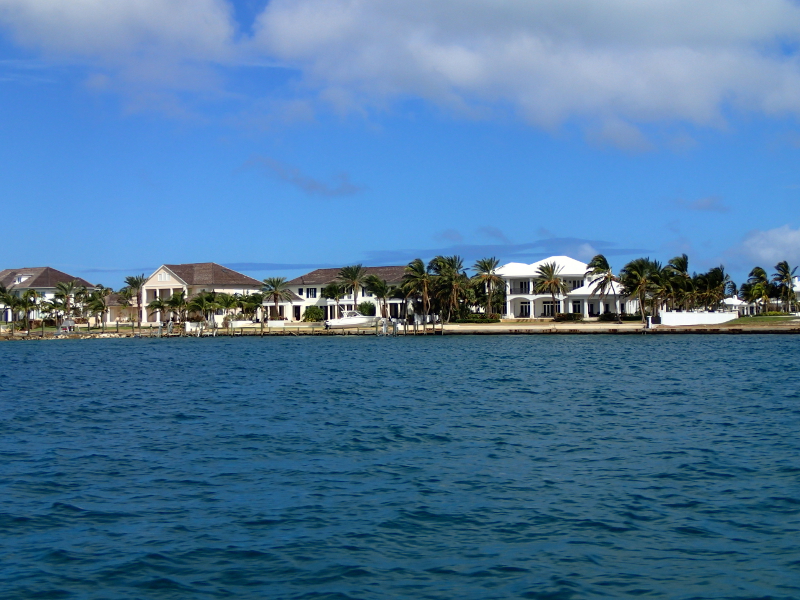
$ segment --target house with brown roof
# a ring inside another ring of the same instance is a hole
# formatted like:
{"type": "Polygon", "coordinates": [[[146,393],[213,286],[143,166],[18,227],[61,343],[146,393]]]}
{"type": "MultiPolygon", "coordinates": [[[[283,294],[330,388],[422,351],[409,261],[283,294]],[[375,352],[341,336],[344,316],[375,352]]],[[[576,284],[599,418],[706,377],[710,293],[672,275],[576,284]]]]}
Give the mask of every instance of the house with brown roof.
{"type": "MultiPolygon", "coordinates": [[[[75,287],[84,287],[90,291],[97,289],[95,285],[82,278],[73,276],[51,267],[30,267],[26,268],[8,269],[0,271],[0,283],[10,294],[20,297],[26,290],[34,290],[46,300],[51,302],[55,297],[58,283],[64,283],[75,282],[75,287]]],[[[2,321],[11,321],[11,311],[4,305],[0,303],[0,311],[2,311],[2,321]]],[[[38,318],[38,314],[32,314],[31,318],[38,318]]]]}
{"type": "MultiPolygon", "coordinates": [[[[325,268],[312,271],[288,282],[290,290],[300,296],[301,302],[293,306],[293,320],[300,320],[307,306],[317,306],[322,308],[325,319],[337,318],[336,311],[336,304],[334,300],[322,298],[322,289],[327,285],[338,280],[339,268],[325,268]]],[[[382,266],[378,267],[363,267],[367,275],[374,275],[392,285],[399,287],[405,270],[405,266],[382,266]]],[[[388,301],[388,312],[390,317],[399,318],[406,317],[406,301],[401,298],[393,298],[388,301]]],[[[359,289],[357,303],[370,302],[376,305],[376,314],[380,315],[379,301],[369,292],[364,289],[359,289]]],[[[346,310],[354,310],[354,300],[352,290],[339,301],[339,315],[346,310]]]]}
{"type": "Polygon", "coordinates": [[[143,285],[142,292],[143,305],[142,310],[142,322],[161,322],[161,313],[147,314],[146,306],[157,298],[168,299],[175,293],[183,291],[188,299],[202,292],[213,292],[245,295],[260,291],[262,286],[262,282],[216,263],[165,264],[155,270],[143,285]]]}

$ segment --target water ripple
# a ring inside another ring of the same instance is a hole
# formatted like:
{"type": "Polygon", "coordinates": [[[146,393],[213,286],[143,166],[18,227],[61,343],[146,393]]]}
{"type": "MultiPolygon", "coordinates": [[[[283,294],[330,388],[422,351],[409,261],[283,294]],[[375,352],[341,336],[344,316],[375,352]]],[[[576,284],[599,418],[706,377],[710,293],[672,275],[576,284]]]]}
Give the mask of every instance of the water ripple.
{"type": "Polygon", "coordinates": [[[404,339],[350,338],[118,340],[0,345],[0,598],[120,599],[240,598],[370,600],[374,599],[531,598],[537,600],[641,597],[685,599],[800,598],[800,398],[799,342],[792,336],[686,336],[679,339],[627,336],[507,338],[430,337],[404,339]]]}

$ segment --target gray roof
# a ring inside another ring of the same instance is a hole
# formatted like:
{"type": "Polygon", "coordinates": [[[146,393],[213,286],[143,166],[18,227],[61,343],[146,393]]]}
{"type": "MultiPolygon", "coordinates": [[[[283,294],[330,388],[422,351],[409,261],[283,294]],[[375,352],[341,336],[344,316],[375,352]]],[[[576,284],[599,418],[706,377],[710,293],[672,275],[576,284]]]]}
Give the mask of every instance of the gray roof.
{"type": "MultiPolygon", "coordinates": [[[[294,279],[288,282],[289,285],[296,286],[321,285],[326,285],[337,280],[338,275],[341,269],[335,268],[329,268],[325,269],[318,269],[294,279]]],[[[405,266],[383,266],[379,267],[363,267],[367,275],[374,275],[381,279],[394,284],[401,282],[405,270],[405,266]]]]}

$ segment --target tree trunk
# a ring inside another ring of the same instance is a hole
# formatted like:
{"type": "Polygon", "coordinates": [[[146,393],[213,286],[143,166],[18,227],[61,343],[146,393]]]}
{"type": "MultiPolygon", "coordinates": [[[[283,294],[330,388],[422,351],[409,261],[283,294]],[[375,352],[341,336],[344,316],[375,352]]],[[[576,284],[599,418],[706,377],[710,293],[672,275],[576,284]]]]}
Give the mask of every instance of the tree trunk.
{"type": "Polygon", "coordinates": [[[641,315],[642,323],[645,324],[646,322],[644,296],[643,292],[639,291],[639,307],[641,315]]]}

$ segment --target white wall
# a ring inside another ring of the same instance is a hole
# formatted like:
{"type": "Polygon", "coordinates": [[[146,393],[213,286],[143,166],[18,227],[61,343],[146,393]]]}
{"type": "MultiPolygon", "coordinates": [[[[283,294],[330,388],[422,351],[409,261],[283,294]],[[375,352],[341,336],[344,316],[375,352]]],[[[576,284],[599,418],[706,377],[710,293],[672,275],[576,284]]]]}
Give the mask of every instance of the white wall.
{"type": "Polygon", "coordinates": [[[669,326],[704,325],[714,325],[728,322],[738,318],[738,312],[679,312],[665,311],[660,313],[662,325],[669,326]]]}

